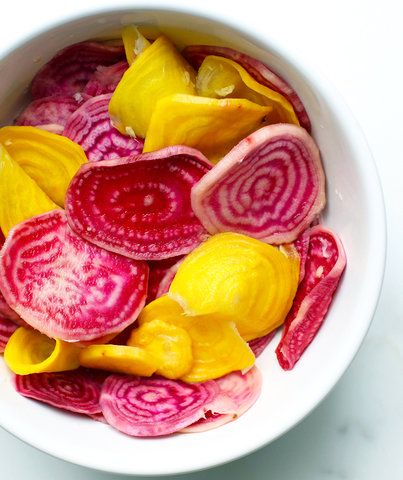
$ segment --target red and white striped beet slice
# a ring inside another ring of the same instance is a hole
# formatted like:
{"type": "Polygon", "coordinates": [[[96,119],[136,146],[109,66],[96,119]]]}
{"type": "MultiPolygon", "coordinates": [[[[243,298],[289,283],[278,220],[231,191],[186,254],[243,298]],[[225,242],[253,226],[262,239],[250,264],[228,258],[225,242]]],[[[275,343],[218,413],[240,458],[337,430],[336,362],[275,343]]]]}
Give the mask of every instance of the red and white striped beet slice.
{"type": "Polygon", "coordinates": [[[190,204],[190,190],[212,166],[198,150],[183,146],[174,146],[123,160],[111,160],[83,165],[72,181],[67,192],[65,204],[68,220],[72,228],[85,239],[106,249],[134,259],[151,260],[158,260],[188,253],[209,236],[194,214],[190,204]]]}
{"type": "Polygon", "coordinates": [[[180,430],[201,418],[208,409],[210,404],[215,400],[219,392],[217,384],[213,381],[191,384],[157,377],[153,378],[146,378],[118,375],[112,375],[107,378],[102,389],[100,403],[106,421],[115,428],[129,435],[139,437],[152,437],[170,434],[180,430]]]}
{"type": "Polygon", "coordinates": [[[95,96],[109,93],[113,93],[125,72],[129,66],[125,60],[110,66],[98,66],[92,77],[84,88],[84,93],[90,96],[95,96]]]}
{"type": "Polygon", "coordinates": [[[228,231],[242,233],[266,242],[278,244],[292,242],[308,227],[312,220],[322,209],[325,203],[325,179],[318,149],[313,140],[303,128],[288,124],[277,124],[261,128],[244,139],[229,152],[192,190],[191,199],[194,212],[204,226],[211,234],[228,231]]]}
{"type": "Polygon", "coordinates": [[[89,161],[94,162],[105,160],[117,159],[131,155],[141,153],[144,143],[142,139],[130,137],[122,134],[112,126],[108,110],[109,102],[112,94],[106,94],[90,98],[78,109],[70,116],[63,132],[64,136],[77,143],[83,148],[89,161]]]}
{"type": "Polygon", "coordinates": [[[218,384],[220,391],[220,396],[228,398],[232,401],[234,408],[232,412],[226,412],[222,414],[210,410],[203,419],[202,417],[196,422],[180,431],[187,433],[193,433],[205,431],[212,429],[230,422],[244,414],[248,409],[252,407],[260,395],[262,383],[262,378],[259,370],[254,365],[247,373],[243,374],[239,371],[230,373],[214,381],[218,384]]]}
{"type": "Polygon", "coordinates": [[[31,398],[58,408],[76,413],[99,417],[101,412],[100,401],[101,389],[106,377],[105,373],[84,369],[71,371],[54,373],[40,373],[21,376],[17,374],[14,378],[14,384],[17,392],[26,397],[31,398]]]}
{"type": "Polygon", "coordinates": [[[276,330],[275,330],[262,337],[257,338],[250,341],[248,343],[256,358],[257,358],[262,354],[265,349],[270,343],[274,337],[276,333],[276,330]]]}
{"type": "Polygon", "coordinates": [[[300,98],[293,88],[282,78],[271,70],[267,65],[252,57],[246,54],[227,47],[204,45],[192,45],[185,48],[182,53],[192,66],[197,69],[199,68],[206,56],[211,55],[220,56],[234,61],[240,65],[257,81],[263,85],[283,95],[292,105],[301,125],[309,132],[311,128],[310,119],[300,98]]]}
{"type": "Polygon", "coordinates": [[[38,72],[32,82],[31,89],[32,95],[35,99],[45,97],[57,95],[73,95],[79,92],[83,91],[89,80],[91,80],[95,72],[99,66],[109,66],[125,59],[125,55],[123,46],[112,46],[97,42],[81,42],[69,46],[60,51],[47,63],[38,72]]]}
{"type": "Polygon", "coordinates": [[[18,327],[19,326],[12,321],[0,314],[0,353],[3,353],[6,345],[9,339],[14,332],[18,327]]]}
{"type": "Polygon", "coordinates": [[[280,366],[285,370],[292,369],[310,343],[312,342],[323,322],[345,267],[346,263],[346,256],[341,242],[333,232],[319,225],[310,229],[309,233],[310,243],[305,265],[305,276],[299,286],[291,309],[285,321],[282,337],[276,351],[277,356],[280,366]]]}
{"type": "Polygon", "coordinates": [[[162,295],[168,291],[171,282],[166,277],[166,276],[174,278],[173,277],[179,267],[180,262],[184,256],[180,256],[176,257],[173,257],[162,260],[152,261],[147,262],[149,266],[149,271],[148,290],[146,303],[148,303],[162,295]],[[162,286],[160,290],[160,284],[165,278],[163,288],[162,286]],[[175,269],[175,273],[172,276],[171,269],[175,269]],[[162,293],[158,293],[163,290],[165,291],[162,293]],[[165,286],[169,283],[168,287],[165,286]]]}
{"type": "Polygon", "coordinates": [[[69,228],[64,210],[54,210],[21,223],[11,230],[0,253],[0,287],[7,302],[29,325],[50,337],[57,338],[68,341],[80,341],[89,340],[112,333],[119,332],[135,321],[145,302],[148,277],[148,267],[146,263],[134,261],[107,251],[85,241],[69,228]]]}
{"type": "Polygon", "coordinates": [[[16,120],[16,125],[27,126],[35,126],[53,124],[64,126],[71,114],[79,108],[80,104],[73,96],[58,95],[36,99],[29,104],[16,120]]]}
{"type": "Polygon", "coordinates": [[[299,255],[300,259],[300,263],[299,284],[302,281],[305,275],[305,264],[308,253],[309,248],[309,244],[310,228],[301,233],[295,241],[294,245],[299,255]]]}

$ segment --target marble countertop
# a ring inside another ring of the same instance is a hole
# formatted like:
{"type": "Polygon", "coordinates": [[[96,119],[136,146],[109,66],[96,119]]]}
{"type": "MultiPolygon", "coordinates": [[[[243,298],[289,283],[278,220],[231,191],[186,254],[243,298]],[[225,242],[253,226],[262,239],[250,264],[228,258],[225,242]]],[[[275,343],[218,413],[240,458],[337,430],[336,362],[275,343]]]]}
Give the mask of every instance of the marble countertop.
{"type": "MultiPolygon", "coordinates": [[[[291,431],[272,444],[245,458],[211,470],[185,476],[191,480],[245,479],[306,480],[378,480],[382,478],[397,480],[403,478],[402,442],[403,432],[403,220],[403,164],[400,141],[403,137],[403,65],[402,58],[403,38],[401,28],[403,20],[403,2],[396,0],[373,1],[345,0],[331,3],[311,0],[282,2],[250,0],[246,3],[204,0],[204,4],[213,4],[218,12],[230,8],[244,18],[245,26],[277,36],[299,55],[303,56],[330,78],[344,97],[363,129],[375,158],[383,185],[388,219],[388,256],[383,290],[372,326],[352,365],[331,393],[313,413],[291,431]]],[[[10,479],[107,480],[122,478],[81,468],[50,457],[26,445],[0,429],[1,479],[10,479]]],[[[79,0],[69,0],[68,4],[39,0],[22,6],[21,2],[7,2],[2,9],[2,26],[0,30],[0,42],[10,42],[17,24],[19,33],[47,19],[57,18],[81,9],[79,0]]],[[[86,0],[86,6],[111,3],[103,0],[86,0]]],[[[186,0],[179,0],[174,3],[186,5],[186,0]]],[[[169,2],[159,1],[168,6],[169,2]]]]}

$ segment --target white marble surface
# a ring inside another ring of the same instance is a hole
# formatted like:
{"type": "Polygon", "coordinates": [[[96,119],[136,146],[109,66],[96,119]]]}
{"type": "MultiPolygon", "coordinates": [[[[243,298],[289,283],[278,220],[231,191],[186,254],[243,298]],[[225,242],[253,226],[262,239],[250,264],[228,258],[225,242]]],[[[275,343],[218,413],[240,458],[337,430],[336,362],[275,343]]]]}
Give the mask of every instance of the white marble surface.
{"type": "MultiPolygon", "coordinates": [[[[250,0],[246,2],[205,0],[203,4],[212,4],[218,12],[228,10],[244,18],[245,26],[268,32],[288,42],[289,47],[308,59],[332,80],[344,97],[362,126],[374,155],[383,184],[388,218],[388,250],[386,275],[382,294],[372,326],[360,351],[347,372],[325,401],[307,418],[290,432],[272,444],[245,458],[221,467],[187,476],[190,480],[244,479],[307,480],[378,480],[382,478],[397,480],[403,479],[403,294],[403,161],[401,143],[403,136],[403,63],[402,59],[403,43],[403,3],[398,0],[369,1],[341,0],[333,3],[309,0],[300,1],[250,0]]],[[[0,477],[5,480],[38,479],[110,480],[120,478],[74,466],[48,456],[24,444],[0,429],[0,477]]],[[[39,26],[44,19],[56,18],[82,8],[83,1],[71,0],[66,2],[37,1],[28,3],[8,2],[3,4],[0,38],[2,44],[34,25],[39,26]]],[[[86,7],[111,3],[103,0],[85,0],[86,7]]],[[[203,0],[193,0],[201,5],[203,0]]]]}

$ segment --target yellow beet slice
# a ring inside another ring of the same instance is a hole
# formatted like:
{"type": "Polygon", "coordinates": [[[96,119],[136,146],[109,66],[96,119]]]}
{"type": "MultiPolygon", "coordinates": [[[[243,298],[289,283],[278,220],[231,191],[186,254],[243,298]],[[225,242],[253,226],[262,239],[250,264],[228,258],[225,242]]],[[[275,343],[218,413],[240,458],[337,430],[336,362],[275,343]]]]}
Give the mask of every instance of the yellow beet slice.
{"type": "Polygon", "coordinates": [[[109,111],[113,125],[122,133],[133,130],[136,135],[144,138],[147,132],[151,116],[157,101],[166,96],[178,93],[195,94],[195,72],[179,53],[171,42],[166,37],[161,36],[138,56],[123,76],[114,92],[109,105],[109,111]]]}
{"type": "Polygon", "coordinates": [[[59,208],[41,189],[37,184],[11,157],[5,148],[0,143],[0,226],[3,233],[6,237],[11,228],[17,224],[34,216],[59,208]]]}
{"type": "Polygon", "coordinates": [[[10,155],[20,166],[58,206],[63,207],[66,190],[72,178],[76,173],[81,165],[87,161],[86,155],[79,145],[65,137],[35,127],[25,126],[11,126],[0,128],[0,140],[10,155]]]}
{"type": "Polygon", "coordinates": [[[35,330],[23,327],[19,327],[10,338],[6,346],[4,353],[4,358],[7,365],[13,372],[19,375],[25,375],[34,373],[53,372],[57,372],[77,369],[80,365],[79,356],[81,349],[74,344],[65,342],[58,339],[53,339],[46,336],[35,330]]]}
{"type": "Polygon", "coordinates": [[[189,335],[186,330],[175,325],[166,322],[157,318],[141,325],[138,329],[133,330],[127,345],[137,346],[144,349],[152,354],[157,360],[159,364],[156,373],[170,379],[177,379],[188,373],[191,369],[193,364],[192,343],[189,335]]]}
{"type": "Polygon", "coordinates": [[[146,305],[142,310],[137,320],[139,325],[158,319],[166,321],[171,317],[175,317],[183,315],[183,310],[179,304],[166,295],[163,295],[146,305]]]}
{"type": "Polygon", "coordinates": [[[297,287],[297,279],[294,262],[276,248],[245,235],[227,232],[215,235],[198,247],[184,259],[170,287],[168,295],[179,303],[187,315],[203,315],[215,313],[225,316],[234,321],[239,332],[246,341],[266,335],[283,323],[292,303],[297,287]]]}
{"type": "Polygon", "coordinates": [[[232,60],[217,56],[207,56],[200,67],[196,79],[196,86],[198,94],[202,96],[214,98],[244,98],[260,105],[271,106],[273,111],[267,116],[267,124],[282,123],[291,123],[299,126],[299,121],[291,104],[283,95],[259,83],[241,66],[232,60]]]}
{"type": "Polygon", "coordinates": [[[150,376],[156,371],[158,364],[152,354],[143,349],[132,346],[109,345],[91,345],[82,350],[80,354],[80,364],[85,367],[140,376],[150,376]]]}
{"type": "Polygon", "coordinates": [[[145,141],[144,152],[148,152],[172,145],[184,145],[198,149],[213,162],[217,162],[234,146],[243,138],[263,125],[267,114],[271,111],[272,107],[259,105],[244,99],[224,99],[220,100],[191,95],[176,94],[161,99],[155,106],[145,141]]]}
{"type": "Polygon", "coordinates": [[[139,30],[133,25],[129,25],[122,30],[122,38],[125,50],[125,52],[128,64],[131,65],[139,54],[143,52],[147,48],[152,44],[139,32],[139,30]]]}

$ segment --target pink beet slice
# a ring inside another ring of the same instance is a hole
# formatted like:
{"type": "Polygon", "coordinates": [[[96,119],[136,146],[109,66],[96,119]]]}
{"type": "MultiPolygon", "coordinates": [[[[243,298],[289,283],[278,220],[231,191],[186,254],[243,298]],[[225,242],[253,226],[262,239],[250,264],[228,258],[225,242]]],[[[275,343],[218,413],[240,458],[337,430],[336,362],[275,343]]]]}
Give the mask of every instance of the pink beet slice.
{"type": "Polygon", "coordinates": [[[269,344],[274,337],[276,333],[276,330],[262,337],[257,338],[250,341],[248,343],[256,358],[258,358],[269,344]]]}
{"type": "Polygon", "coordinates": [[[35,126],[53,124],[64,126],[71,115],[80,106],[80,102],[71,96],[59,95],[46,97],[35,100],[29,104],[16,120],[16,125],[27,126],[35,126]]]}
{"type": "Polygon", "coordinates": [[[106,249],[134,259],[158,260],[188,253],[207,238],[208,234],[192,211],[190,203],[190,190],[212,166],[198,150],[183,146],[174,146],[123,160],[111,160],[83,165],[70,184],[66,197],[66,209],[68,220],[72,228],[85,239],[106,249]]]}
{"type": "Polygon", "coordinates": [[[111,125],[108,109],[109,102],[112,94],[106,94],[90,98],[78,109],[70,116],[64,130],[63,135],[80,145],[84,150],[89,161],[94,162],[105,160],[117,159],[131,155],[141,153],[144,143],[142,139],[134,138],[127,135],[123,135],[111,125]]]}
{"type": "Polygon", "coordinates": [[[234,147],[192,190],[191,198],[193,211],[210,234],[228,231],[242,233],[266,242],[278,244],[292,242],[308,227],[312,220],[322,209],[325,203],[325,179],[318,148],[307,132],[302,127],[286,124],[277,124],[264,127],[251,134],[234,147]]]}
{"type": "Polygon", "coordinates": [[[84,88],[84,94],[91,96],[95,96],[109,93],[113,93],[126,70],[130,67],[126,61],[122,61],[110,66],[98,66],[92,77],[84,88]]]}
{"type": "Polygon", "coordinates": [[[246,54],[227,47],[204,45],[193,45],[185,48],[182,53],[187,60],[197,69],[199,68],[206,56],[211,55],[224,57],[234,61],[240,65],[257,81],[263,85],[283,95],[292,105],[301,125],[309,132],[311,128],[310,119],[301,100],[298,95],[290,85],[282,78],[271,70],[267,65],[252,57],[246,54]]]}
{"type": "Polygon", "coordinates": [[[119,375],[112,375],[107,378],[102,389],[100,403],[106,421],[115,428],[129,435],[139,437],[152,437],[170,434],[180,430],[201,418],[208,409],[210,404],[215,400],[219,392],[217,384],[213,381],[191,384],[157,377],[153,378],[147,378],[119,375]]]}
{"type": "Polygon", "coordinates": [[[309,246],[310,228],[301,233],[295,241],[294,245],[297,250],[300,257],[300,267],[299,282],[300,284],[305,275],[305,265],[307,256],[308,254],[309,246]]]}
{"type": "Polygon", "coordinates": [[[61,409],[77,413],[100,417],[101,413],[100,400],[101,391],[106,375],[101,372],[79,369],[80,370],[56,373],[40,373],[21,376],[17,374],[14,379],[14,384],[17,392],[26,397],[34,399],[61,409]]]}
{"type": "Polygon", "coordinates": [[[346,257],[342,244],[335,234],[320,225],[310,229],[309,234],[310,240],[308,253],[305,265],[305,276],[299,286],[291,309],[285,322],[282,337],[276,351],[278,361],[284,370],[291,370],[316,335],[323,322],[346,264],[346,257]]]}
{"type": "Polygon", "coordinates": [[[205,417],[201,419],[180,431],[187,433],[193,433],[200,432],[212,429],[230,422],[244,414],[256,401],[260,394],[262,382],[262,378],[259,370],[254,365],[247,373],[243,374],[240,372],[234,372],[215,380],[220,389],[220,396],[228,398],[233,402],[234,408],[232,412],[222,414],[209,410],[205,417]]]}
{"type": "Polygon", "coordinates": [[[45,97],[57,95],[73,95],[83,90],[88,82],[93,76],[99,66],[107,66],[112,65],[124,59],[125,55],[123,46],[112,46],[97,42],[81,42],[69,46],[60,51],[47,63],[38,72],[32,82],[31,89],[32,95],[35,99],[45,97]]]}
{"type": "Polygon", "coordinates": [[[19,326],[12,321],[0,314],[0,353],[4,352],[5,347],[10,337],[13,333],[18,327],[19,326]]]}
{"type": "Polygon", "coordinates": [[[157,261],[148,261],[149,269],[149,273],[148,290],[146,303],[148,303],[162,295],[168,291],[171,282],[168,278],[172,277],[172,279],[178,268],[183,256],[179,256],[157,261]],[[160,289],[160,283],[164,280],[163,286],[160,289]],[[175,270],[175,273],[171,272],[175,270]]]}
{"type": "Polygon", "coordinates": [[[34,217],[14,227],[8,236],[0,254],[0,287],[7,302],[28,324],[50,337],[71,341],[91,340],[112,333],[119,332],[135,321],[145,302],[148,276],[148,267],[145,262],[137,262],[104,250],[84,240],[71,230],[67,223],[65,212],[61,210],[55,210],[45,214],[34,217]]]}

